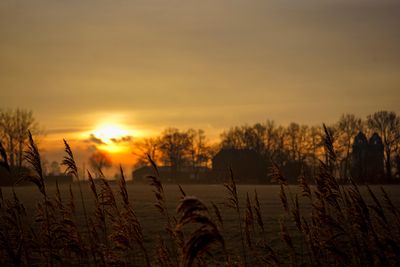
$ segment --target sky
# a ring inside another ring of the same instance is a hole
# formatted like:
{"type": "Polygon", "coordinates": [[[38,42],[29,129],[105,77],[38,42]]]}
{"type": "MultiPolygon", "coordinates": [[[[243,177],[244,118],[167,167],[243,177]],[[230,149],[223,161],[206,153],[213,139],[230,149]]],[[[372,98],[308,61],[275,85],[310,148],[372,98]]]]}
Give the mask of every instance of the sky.
{"type": "MultiPolygon", "coordinates": [[[[0,5],[0,108],[30,108],[46,133],[47,151],[50,156],[56,144],[62,145],[61,139],[84,140],[90,139],[90,134],[101,134],[100,128],[113,124],[137,138],[156,134],[166,127],[189,128],[202,128],[212,139],[231,126],[254,123],[272,119],[281,124],[287,124],[292,121],[309,124],[332,123],[343,113],[353,113],[362,117],[379,110],[389,110],[400,113],[400,2],[396,0],[241,0],[197,1],[157,0],[71,0],[1,0],[0,5]]],[[[85,142],[81,142],[80,149],[85,150],[85,142]]]]}

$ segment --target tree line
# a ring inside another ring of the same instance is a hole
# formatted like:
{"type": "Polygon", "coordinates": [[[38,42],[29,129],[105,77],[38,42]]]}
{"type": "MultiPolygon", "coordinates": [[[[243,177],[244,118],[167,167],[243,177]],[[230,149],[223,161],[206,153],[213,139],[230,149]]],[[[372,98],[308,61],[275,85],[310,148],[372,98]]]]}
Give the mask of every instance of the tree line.
{"type": "MultiPolygon", "coordinates": [[[[324,139],[325,133],[322,124],[314,126],[293,122],[286,126],[280,125],[272,120],[250,125],[235,126],[221,133],[219,142],[211,143],[207,138],[203,130],[180,130],[176,128],[169,128],[163,131],[160,135],[135,142],[135,154],[138,159],[136,168],[147,164],[147,155],[151,156],[157,163],[178,169],[184,166],[201,167],[201,166],[210,167],[213,156],[222,149],[246,149],[253,150],[263,157],[267,161],[272,161],[279,166],[296,166],[300,168],[307,168],[312,175],[316,174],[320,161],[328,163],[328,154],[324,149],[324,139]]],[[[400,178],[400,117],[393,111],[378,111],[363,119],[353,114],[343,114],[336,122],[326,126],[326,130],[329,132],[337,160],[336,165],[331,167],[342,177],[351,177],[352,146],[356,136],[360,131],[369,137],[376,133],[381,137],[383,145],[385,173],[386,179],[400,178]]]]}
{"type": "MultiPolygon", "coordinates": [[[[296,166],[307,169],[314,176],[320,161],[328,163],[328,155],[324,149],[324,130],[322,125],[312,126],[293,122],[285,126],[278,124],[272,120],[266,120],[266,122],[232,127],[221,133],[219,142],[211,142],[202,129],[194,129],[182,130],[175,128],[167,128],[157,136],[149,137],[135,141],[133,149],[137,161],[135,168],[148,164],[147,154],[160,165],[170,166],[175,172],[184,167],[190,167],[194,169],[202,167],[211,167],[213,156],[222,149],[244,149],[253,150],[267,161],[275,163],[279,166],[296,166]]],[[[361,131],[367,136],[377,133],[382,139],[384,155],[385,176],[389,179],[400,178],[400,117],[393,111],[377,111],[363,119],[352,114],[344,114],[334,123],[325,127],[330,134],[337,159],[337,166],[332,166],[341,177],[350,177],[352,147],[355,136],[361,131]]],[[[20,169],[24,166],[23,152],[26,146],[28,137],[28,130],[38,134],[38,124],[31,111],[20,109],[0,109],[0,140],[8,156],[11,168],[20,169]]],[[[91,157],[89,161],[92,165],[96,165],[100,156],[91,157]]],[[[105,165],[110,165],[109,158],[105,165]]]]}

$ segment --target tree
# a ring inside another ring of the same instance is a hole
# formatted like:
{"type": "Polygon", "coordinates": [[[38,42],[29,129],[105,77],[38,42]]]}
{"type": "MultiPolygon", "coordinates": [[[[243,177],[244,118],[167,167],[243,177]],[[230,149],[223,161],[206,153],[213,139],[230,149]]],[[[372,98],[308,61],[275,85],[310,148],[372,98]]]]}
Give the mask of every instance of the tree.
{"type": "Polygon", "coordinates": [[[208,144],[204,130],[200,129],[196,130],[190,128],[187,132],[190,144],[189,149],[189,153],[190,165],[195,169],[198,167],[203,167],[207,166],[210,160],[212,155],[211,148],[208,144]]]}
{"type": "Polygon", "coordinates": [[[258,154],[264,156],[266,151],[265,148],[265,140],[266,130],[265,126],[259,123],[256,124],[252,126],[253,127],[247,126],[243,127],[243,140],[246,148],[249,149],[253,150],[258,154]]]}
{"type": "Polygon", "coordinates": [[[103,151],[98,150],[92,154],[89,159],[89,164],[98,175],[102,175],[101,174],[104,168],[110,168],[112,165],[112,163],[110,155],[103,151]]]}
{"type": "Polygon", "coordinates": [[[278,147],[277,144],[278,135],[277,133],[277,129],[274,121],[270,120],[268,120],[262,125],[265,129],[264,137],[265,157],[267,158],[271,157],[275,154],[278,147]]]}
{"type": "Polygon", "coordinates": [[[311,126],[309,132],[310,137],[309,137],[311,148],[311,154],[312,174],[314,178],[316,174],[317,162],[318,159],[322,160],[322,153],[323,153],[321,148],[323,147],[323,136],[324,136],[322,127],[320,126],[311,126]]]}
{"type": "Polygon", "coordinates": [[[164,164],[172,167],[172,171],[176,173],[179,169],[181,167],[188,161],[188,156],[191,144],[190,141],[189,136],[187,132],[182,132],[175,128],[167,128],[162,134],[160,140],[160,151],[162,152],[161,159],[164,164]]]}
{"type": "Polygon", "coordinates": [[[354,139],[358,132],[362,131],[363,124],[361,118],[357,118],[354,114],[343,114],[340,118],[337,125],[338,131],[338,140],[339,146],[344,150],[343,155],[344,153],[344,165],[343,176],[347,176],[349,173],[349,166],[350,152],[352,145],[354,139]]]}
{"type": "Polygon", "coordinates": [[[367,117],[367,121],[369,128],[370,128],[378,133],[382,139],[384,147],[385,162],[386,176],[389,180],[392,179],[392,155],[397,145],[400,141],[400,118],[395,112],[383,111],[379,111],[367,117]]]}
{"type": "Polygon", "coordinates": [[[323,148],[324,152],[323,154],[325,163],[329,170],[333,173],[337,170],[338,144],[337,139],[339,131],[338,130],[337,125],[333,125],[329,126],[323,124],[323,130],[324,128],[322,140],[323,142],[323,148]]]}
{"type": "Polygon", "coordinates": [[[23,157],[25,146],[27,142],[28,138],[28,131],[29,129],[33,135],[37,134],[38,130],[38,125],[33,115],[32,111],[21,109],[9,109],[5,110],[0,110],[0,138],[5,148],[9,158],[9,162],[11,167],[16,167],[21,168],[23,164],[24,157],[23,157]]]}
{"type": "Polygon", "coordinates": [[[50,174],[53,175],[59,175],[61,172],[60,166],[58,162],[56,161],[52,161],[50,165],[50,174]]]}
{"type": "Polygon", "coordinates": [[[228,148],[241,149],[245,148],[245,144],[243,139],[244,134],[243,133],[243,127],[239,127],[237,126],[232,128],[231,127],[228,131],[224,131],[221,135],[221,148],[228,148]]]}
{"type": "Polygon", "coordinates": [[[231,128],[230,130],[221,134],[221,147],[224,148],[247,149],[253,150],[265,158],[271,157],[274,153],[277,147],[277,138],[275,125],[273,121],[268,120],[266,123],[257,123],[252,126],[245,125],[245,126],[231,128]]]}
{"type": "Polygon", "coordinates": [[[148,155],[151,157],[154,162],[158,163],[160,159],[160,138],[158,137],[152,137],[148,138],[144,138],[134,143],[134,151],[133,153],[137,158],[135,165],[136,168],[149,165],[148,155]]]}
{"type": "Polygon", "coordinates": [[[286,149],[288,150],[290,159],[293,161],[303,163],[309,151],[312,149],[311,144],[308,139],[310,135],[309,134],[309,127],[306,125],[301,125],[292,122],[286,129],[286,149]]]}

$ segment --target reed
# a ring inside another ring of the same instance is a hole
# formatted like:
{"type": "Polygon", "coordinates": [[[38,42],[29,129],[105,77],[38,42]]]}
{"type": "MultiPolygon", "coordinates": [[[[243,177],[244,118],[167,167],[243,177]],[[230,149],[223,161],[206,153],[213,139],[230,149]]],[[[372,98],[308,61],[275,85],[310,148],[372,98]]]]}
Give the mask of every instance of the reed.
{"type": "Polygon", "coordinates": [[[242,217],[240,209],[239,197],[238,196],[237,189],[233,174],[232,169],[230,169],[230,178],[229,182],[225,183],[224,185],[228,192],[228,197],[226,205],[230,208],[231,208],[236,212],[237,216],[238,224],[240,235],[243,260],[243,265],[247,267],[247,255],[244,236],[243,231],[242,221],[242,217]]]}
{"type": "MultiPolygon", "coordinates": [[[[148,160],[155,172],[155,175],[151,175],[147,176],[149,183],[153,188],[153,192],[156,198],[156,202],[154,205],[160,213],[166,220],[166,225],[165,230],[169,238],[169,243],[167,247],[165,242],[161,236],[159,236],[159,246],[157,255],[159,264],[163,266],[175,266],[179,265],[179,247],[183,246],[182,234],[176,228],[176,218],[172,217],[169,213],[166,203],[166,199],[163,186],[160,180],[160,176],[157,165],[153,160],[149,154],[148,156],[148,160]]],[[[184,191],[180,187],[182,195],[185,195],[184,191]]]]}
{"type": "Polygon", "coordinates": [[[176,228],[179,230],[184,227],[191,224],[195,224],[200,225],[190,233],[182,248],[181,255],[180,266],[184,267],[188,267],[192,266],[195,260],[199,258],[200,262],[206,262],[201,257],[204,253],[209,252],[209,248],[215,243],[219,243],[221,245],[226,256],[226,260],[228,263],[228,258],[224,240],[216,224],[211,217],[208,209],[204,203],[195,197],[191,196],[185,196],[181,201],[177,208],[177,213],[181,215],[177,223],[176,228]]]}
{"type": "MultiPolygon", "coordinates": [[[[75,205],[76,200],[71,186],[67,195],[63,195],[60,187],[56,183],[54,196],[49,194],[41,165],[40,153],[30,133],[28,148],[25,155],[30,171],[21,179],[33,183],[40,193],[41,198],[32,218],[28,216],[23,204],[13,189],[11,197],[4,197],[0,187],[0,266],[7,266],[209,266],[281,266],[400,266],[400,211],[387,192],[382,188],[380,193],[365,185],[366,194],[362,194],[362,189],[349,178],[346,186],[340,185],[331,167],[337,163],[333,146],[333,137],[325,126],[325,143],[328,161],[321,162],[312,186],[303,172],[299,179],[299,194],[293,193],[278,165],[273,164],[270,175],[279,185],[279,198],[282,205],[282,218],[275,222],[267,221],[257,191],[252,195],[247,192],[241,200],[232,172],[225,186],[228,196],[226,204],[230,209],[222,210],[213,202],[208,205],[198,198],[190,195],[179,185],[180,199],[175,214],[168,208],[165,190],[155,163],[149,156],[149,162],[153,167],[155,174],[148,177],[155,197],[155,206],[165,222],[164,226],[160,228],[158,236],[147,236],[133,206],[122,166],[118,186],[113,187],[103,175],[95,180],[88,171],[88,183],[81,183],[71,148],[64,139],[66,155],[63,162],[68,172],[75,177],[79,187],[79,206],[75,205]],[[86,185],[91,193],[94,204],[90,207],[84,193],[86,185]],[[84,227],[80,227],[77,209],[84,212],[84,227]],[[145,239],[155,240],[159,245],[152,247],[146,245],[145,239]],[[235,214],[233,222],[224,216],[230,210],[235,214]],[[279,230],[271,234],[270,226],[273,222],[279,230]],[[231,243],[238,241],[232,236],[239,236],[241,242],[231,243]],[[235,223],[237,227],[229,228],[230,223],[235,223]]],[[[7,155],[0,143],[0,166],[10,172],[7,155]]]]}

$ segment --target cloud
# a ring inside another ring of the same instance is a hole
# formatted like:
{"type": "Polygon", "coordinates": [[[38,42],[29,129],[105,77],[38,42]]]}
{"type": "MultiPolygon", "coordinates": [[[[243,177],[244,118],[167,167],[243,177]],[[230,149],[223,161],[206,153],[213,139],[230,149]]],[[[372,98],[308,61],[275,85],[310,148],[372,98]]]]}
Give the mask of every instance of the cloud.
{"type": "Polygon", "coordinates": [[[131,136],[124,136],[120,138],[112,138],[110,139],[112,142],[116,144],[128,142],[132,141],[133,137],[131,136]]]}

